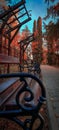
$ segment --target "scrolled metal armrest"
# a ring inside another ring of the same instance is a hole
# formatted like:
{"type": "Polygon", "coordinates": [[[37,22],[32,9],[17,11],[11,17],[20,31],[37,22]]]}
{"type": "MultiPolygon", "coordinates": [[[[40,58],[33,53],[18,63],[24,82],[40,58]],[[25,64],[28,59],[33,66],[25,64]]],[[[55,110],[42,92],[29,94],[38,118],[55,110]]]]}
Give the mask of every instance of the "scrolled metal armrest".
{"type": "Polygon", "coordinates": [[[24,85],[18,92],[16,96],[16,102],[19,107],[20,108],[25,111],[28,112],[32,112],[36,110],[37,112],[38,108],[39,110],[43,102],[46,98],[46,94],[44,86],[42,82],[39,78],[32,74],[30,73],[20,72],[18,73],[5,74],[1,74],[0,77],[1,78],[6,78],[15,77],[19,77],[21,81],[24,81],[24,85]],[[34,97],[33,93],[30,88],[28,84],[26,79],[29,78],[30,78],[35,80],[39,85],[39,86],[41,89],[42,94],[41,97],[40,96],[38,102],[37,106],[32,105],[30,108],[28,104],[28,106],[23,106],[19,101],[19,97],[22,93],[27,91],[27,93],[28,91],[30,95],[31,96],[26,98],[25,96],[24,100],[28,102],[27,103],[31,101],[31,99],[32,101],[34,97]]]}
{"type": "Polygon", "coordinates": [[[3,117],[7,118],[11,120],[12,120],[18,124],[25,130],[32,130],[33,126],[34,122],[35,124],[35,120],[37,120],[38,118],[41,123],[40,122],[38,128],[34,129],[36,130],[40,130],[38,129],[42,130],[44,122],[44,121],[43,117],[39,114],[39,110],[42,104],[46,99],[46,94],[44,86],[42,82],[39,78],[32,74],[26,73],[21,72],[20,74],[20,72],[18,73],[4,74],[0,74],[0,78],[7,78],[14,77],[18,77],[21,79],[19,80],[24,82],[24,86],[19,90],[16,96],[16,102],[19,108],[20,109],[14,110],[2,110],[4,111],[0,110],[0,118],[3,117]],[[27,106],[25,105],[24,107],[19,101],[19,97],[22,93],[27,91],[28,92],[30,93],[30,97],[24,97],[25,102],[29,103],[27,102],[31,101],[34,97],[33,93],[29,87],[26,79],[29,78],[33,79],[38,83],[40,88],[41,88],[42,92],[42,94],[38,100],[38,104],[36,106],[32,105],[31,107],[27,104],[27,106]],[[17,116],[28,116],[25,121],[21,121],[23,120],[17,118],[17,116]],[[29,128],[27,124],[31,124],[29,126],[29,128]],[[31,119],[28,117],[31,116],[31,119]]]}

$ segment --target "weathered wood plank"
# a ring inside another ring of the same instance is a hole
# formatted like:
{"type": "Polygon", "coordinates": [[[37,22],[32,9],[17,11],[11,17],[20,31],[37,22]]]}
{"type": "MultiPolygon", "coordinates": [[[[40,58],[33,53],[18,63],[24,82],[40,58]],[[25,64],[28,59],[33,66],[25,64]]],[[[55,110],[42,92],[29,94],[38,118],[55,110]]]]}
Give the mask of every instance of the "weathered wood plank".
{"type": "Polygon", "coordinates": [[[10,64],[14,64],[15,62],[15,64],[19,63],[19,58],[13,57],[14,56],[9,56],[4,54],[0,54],[0,64],[5,64],[9,63],[10,64]]]}

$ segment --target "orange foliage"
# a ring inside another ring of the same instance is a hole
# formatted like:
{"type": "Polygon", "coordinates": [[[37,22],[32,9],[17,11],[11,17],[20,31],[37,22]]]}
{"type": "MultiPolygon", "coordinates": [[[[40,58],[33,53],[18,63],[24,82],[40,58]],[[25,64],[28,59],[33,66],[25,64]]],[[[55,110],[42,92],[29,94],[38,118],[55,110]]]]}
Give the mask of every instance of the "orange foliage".
{"type": "Polygon", "coordinates": [[[58,11],[59,9],[59,2],[58,4],[54,6],[54,10],[58,11]]]}
{"type": "Polygon", "coordinates": [[[35,42],[32,42],[32,50],[34,51],[37,46],[38,42],[37,44],[37,41],[33,41],[35,42]]]}
{"type": "Polygon", "coordinates": [[[27,56],[25,52],[24,55],[24,60],[27,60],[27,56]]]}
{"type": "Polygon", "coordinates": [[[16,47],[14,48],[19,48],[19,46],[18,42],[20,38],[20,34],[17,34],[14,38],[11,44],[11,46],[16,47]]]}

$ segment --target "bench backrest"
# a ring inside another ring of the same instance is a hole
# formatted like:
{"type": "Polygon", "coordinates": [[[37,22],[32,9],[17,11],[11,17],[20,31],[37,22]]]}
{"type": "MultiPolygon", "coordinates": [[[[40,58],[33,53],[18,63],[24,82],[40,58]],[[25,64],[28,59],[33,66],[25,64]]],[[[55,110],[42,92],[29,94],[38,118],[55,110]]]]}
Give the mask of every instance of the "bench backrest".
{"type": "Polygon", "coordinates": [[[4,54],[0,54],[0,64],[5,64],[9,63],[10,65],[11,63],[13,64],[16,63],[14,64],[19,64],[19,58],[13,57],[14,56],[9,56],[4,54]]]}

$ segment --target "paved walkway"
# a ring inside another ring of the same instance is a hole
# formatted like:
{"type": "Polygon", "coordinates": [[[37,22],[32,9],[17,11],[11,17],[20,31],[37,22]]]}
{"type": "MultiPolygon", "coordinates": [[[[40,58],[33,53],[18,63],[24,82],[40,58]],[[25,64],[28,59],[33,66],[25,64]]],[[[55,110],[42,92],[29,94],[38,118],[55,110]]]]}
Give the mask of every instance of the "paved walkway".
{"type": "Polygon", "coordinates": [[[49,124],[50,127],[50,130],[59,130],[59,68],[57,68],[50,66],[47,65],[43,65],[41,66],[43,78],[43,82],[46,88],[46,92],[47,102],[48,114],[50,126],[49,124]]]}

